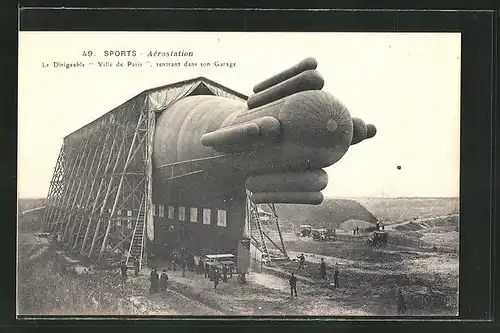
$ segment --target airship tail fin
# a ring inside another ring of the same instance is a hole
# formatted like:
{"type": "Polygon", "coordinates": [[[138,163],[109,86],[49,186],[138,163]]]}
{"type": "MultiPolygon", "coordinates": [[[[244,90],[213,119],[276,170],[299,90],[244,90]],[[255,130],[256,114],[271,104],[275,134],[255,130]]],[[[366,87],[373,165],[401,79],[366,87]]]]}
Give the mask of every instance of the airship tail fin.
{"type": "Polygon", "coordinates": [[[251,200],[256,203],[290,203],[311,204],[315,205],[320,204],[323,200],[323,196],[320,191],[324,189],[328,183],[328,177],[325,171],[320,169],[295,172],[283,172],[260,174],[248,176],[245,183],[247,189],[252,193],[251,200]]]}
{"type": "Polygon", "coordinates": [[[313,90],[321,90],[324,85],[324,80],[317,70],[306,70],[286,80],[250,96],[247,101],[247,105],[248,109],[253,109],[273,102],[302,91],[313,90]]]}
{"type": "Polygon", "coordinates": [[[203,145],[212,147],[217,150],[221,147],[226,147],[230,150],[232,145],[240,145],[241,143],[252,144],[258,142],[277,139],[281,132],[281,123],[276,118],[269,116],[264,116],[250,121],[228,127],[225,127],[215,131],[204,134],[201,139],[203,145]]]}
{"type": "Polygon", "coordinates": [[[353,125],[353,136],[352,140],[351,145],[354,145],[363,141],[364,140],[369,139],[375,136],[376,132],[376,127],[372,124],[366,124],[362,119],[353,117],[352,119],[353,125]]]}
{"type": "Polygon", "coordinates": [[[313,70],[317,68],[317,60],[311,57],[308,57],[295,65],[285,70],[278,73],[263,81],[259,83],[254,86],[253,91],[256,94],[280,83],[289,79],[307,70],[313,70]]]}

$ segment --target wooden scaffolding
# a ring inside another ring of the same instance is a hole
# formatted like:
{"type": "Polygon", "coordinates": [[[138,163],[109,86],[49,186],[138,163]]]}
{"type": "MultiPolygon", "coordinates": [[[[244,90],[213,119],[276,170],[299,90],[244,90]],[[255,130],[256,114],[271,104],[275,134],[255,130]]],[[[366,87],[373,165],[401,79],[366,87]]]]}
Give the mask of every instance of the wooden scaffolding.
{"type": "Polygon", "coordinates": [[[280,224],[276,208],[274,203],[266,204],[267,205],[261,204],[258,205],[251,201],[249,192],[247,190],[247,217],[250,222],[250,232],[252,240],[255,242],[262,253],[262,257],[266,263],[275,260],[289,259],[288,253],[287,253],[280,226],[280,224]],[[270,210],[272,218],[269,220],[264,222],[260,216],[259,207],[262,206],[267,206],[268,210],[270,210]],[[273,247],[269,248],[268,244],[274,245],[273,247]],[[272,230],[274,225],[277,230],[272,230]]]}
{"type": "MultiPolygon", "coordinates": [[[[151,175],[151,147],[155,116],[153,112],[144,107],[138,114],[129,109],[136,109],[135,105],[122,108],[99,121],[97,125],[65,139],[55,169],[48,196],[44,227],[46,231],[54,234],[58,242],[64,246],[66,250],[89,257],[96,256],[99,260],[104,253],[119,251],[127,254],[127,259],[134,255],[142,263],[145,238],[144,227],[147,213],[150,209],[152,180],[151,175]]],[[[137,98],[136,103],[144,102],[137,98]]]]}
{"type": "Polygon", "coordinates": [[[132,265],[134,260],[138,258],[140,266],[144,264],[146,239],[153,240],[154,234],[152,203],[152,147],[156,114],[165,110],[174,102],[189,95],[215,95],[245,101],[247,97],[205,78],[197,78],[147,90],[69,135],[65,138],[57,160],[47,197],[43,228],[45,232],[49,232],[55,240],[69,252],[77,253],[88,258],[101,259],[105,254],[118,253],[125,257],[128,265],[132,265]]]}

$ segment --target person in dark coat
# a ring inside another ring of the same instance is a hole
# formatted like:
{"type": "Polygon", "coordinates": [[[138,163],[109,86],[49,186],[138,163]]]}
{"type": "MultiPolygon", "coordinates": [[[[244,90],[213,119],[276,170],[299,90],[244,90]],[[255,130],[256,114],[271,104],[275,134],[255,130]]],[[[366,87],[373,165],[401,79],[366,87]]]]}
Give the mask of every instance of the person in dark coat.
{"type": "Polygon", "coordinates": [[[127,267],[124,261],[121,261],[120,266],[119,264],[121,275],[121,279],[122,283],[125,283],[127,279],[127,267]]]}
{"type": "Polygon", "coordinates": [[[210,273],[209,275],[210,271],[210,268],[208,263],[205,263],[204,267],[205,277],[205,278],[209,277],[210,273]]]}
{"type": "Polygon", "coordinates": [[[321,259],[320,270],[321,278],[323,281],[326,277],[326,265],[323,258],[321,259]]]}
{"type": "Polygon", "coordinates": [[[398,310],[398,314],[405,314],[407,310],[406,303],[403,295],[401,289],[398,290],[397,302],[398,310]]]}
{"type": "Polygon", "coordinates": [[[139,275],[140,265],[139,259],[137,258],[135,258],[134,263],[134,273],[136,277],[139,275]]]}
{"type": "Polygon", "coordinates": [[[177,266],[178,262],[178,258],[176,253],[175,253],[172,260],[172,270],[175,271],[176,271],[177,266]]]}
{"type": "Polygon", "coordinates": [[[339,288],[339,272],[338,265],[336,265],[334,272],[334,286],[335,288],[339,288]]]}
{"type": "Polygon", "coordinates": [[[195,271],[196,266],[195,265],[194,255],[190,251],[189,257],[189,261],[188,265],[189,267],[189,271],[191,271],[191,272],[195,271]]]}
{"type": "Polygon", "coordinates": [[[159,286],[159,277],[155,267],[151,270],[150,277],[150,284],[151,282],[150,288],[150,292],[151,294],[156,293],[158,292],[159,286]]]}
{"type": "Polygon", "coordinates": [[[304,254],[300,254],[302,255],[298,256],[299,260],[299,265],[298,269],[301,270],[299,269],[304,268],[305,261],[305,257],[304,254]]]}
{"type": "Polygon", "coordinates": [[[161,275],[160,276],[160,289],[162,292],[166,290],[167,288],[167,283],[169,279],[169,278],[165,269],[164,269],[161,275]]]}
{"type": "Polygon", "coordinates": [[[216,289],[218,284],[219,284],[219,274],[218,270],[214,270],[212,276],[214,284],[214,289],[216,289]]]}
{"type": "Polygon", "coordinates": [[[186,258],[182,264],[182,277],[185,277],[185,274],[188,267],[188,262],[186,258]]]}
{"type": "Polygon", "coordinates": [[[223,268],[223,273],[222,280],[225,284],[227,281],[227,265],[224,265],[223,268]]]}
{"type": "Polygon", "coordinates": [[[204,268],[205,266],[203,261],[202,260],[201,258],[199,261],[199,273],[200,275],[204,274],[204,268]]]}
{"type": "Polygon", "coordinates": [[[297,297],[297,291],[296,287],[297,279],[294,275],[294,273],[291,273],[291,277],[289,279],[290,288],[291,292],[291,297],[293,297],[294,292],[296,297],[297,297]]]}
{"type": "Polygon", "coordinates": [[[378,221],[376,224],[376,230],[379,231],[380,229],[380,224],[378,221]]]}

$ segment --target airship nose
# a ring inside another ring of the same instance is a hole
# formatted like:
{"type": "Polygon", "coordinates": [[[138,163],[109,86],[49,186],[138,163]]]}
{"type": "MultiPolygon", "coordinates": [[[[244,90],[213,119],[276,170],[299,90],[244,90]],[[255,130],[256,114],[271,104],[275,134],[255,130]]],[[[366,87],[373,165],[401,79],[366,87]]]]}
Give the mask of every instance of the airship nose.
{"type": "Polygon", "coordinates": [[[338,126],[336,121],[334,121],[336,120],[332,118],[328,120],[326,124],[326,128],[329,132],[334,133],[338,126]]]}
{"type": "Polygon", "coordinates": [[[304,91],[291,96],[283,107],[279,118],[283,125],[284,134],[287,140],[294,143],[300,143],[312,148],[319,148],[338,149],[340,154],[346,151],[350,144],[352,139],[353,126],[350,114],[346,107],[336,98],[332,95],[323,91],[304,91]]]}

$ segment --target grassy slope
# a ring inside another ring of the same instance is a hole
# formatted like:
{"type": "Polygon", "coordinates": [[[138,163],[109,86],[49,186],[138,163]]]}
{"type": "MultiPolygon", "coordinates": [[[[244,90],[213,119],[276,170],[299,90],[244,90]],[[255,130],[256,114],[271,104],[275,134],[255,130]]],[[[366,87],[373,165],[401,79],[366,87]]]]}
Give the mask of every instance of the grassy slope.
{"type": "Polygon", "coordinates": [[[355,198],[351,199],[331,198],[325,198],[324,202],[318,206],[310,205],[276,205],[278,214],[280,219],[286,227],[297,226],[301,224],[310,224],[314,227],[325,227],[332,223],[337,227],[343,222],[352,219],[363,220],[374,224],[378,220],[388,224],[420,218],[433,217],[459,213],[459,202],[458,198],[355,198]]]}
{"type": "Polygon", "coordinates": [[[18,209],[22,212],[26,210],[27,210],[43,206],[45,205],[46,198],[19,198],[18,201],[18,209]]]}
{"type": "Polygon", "coordinates": [[[459,213],[459,198],[356,198],[356,200],[374,215],[378,219],[388,224],[419,218],[425,218],[459,213]]]}
{"type": "Polygon", "coordinates": [[[331,222],[336,228],[343,222],[352,219],[363,220],[374,224],[377,220],[368,210],[356,201],[348,199],[333,199],[325,198],[322,204],[316,206],[312,205],[276,205],[277,212],[280,220],[284,225],[289,227],[292,225],[297,227],[301,224],[309,224],[315,227],[329,227],[331,222]]]}

